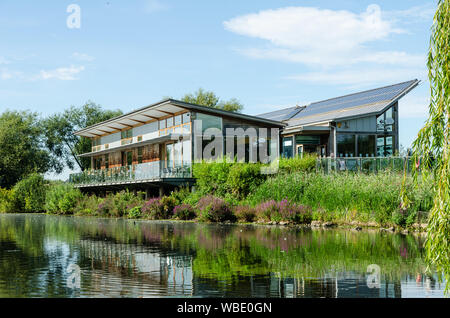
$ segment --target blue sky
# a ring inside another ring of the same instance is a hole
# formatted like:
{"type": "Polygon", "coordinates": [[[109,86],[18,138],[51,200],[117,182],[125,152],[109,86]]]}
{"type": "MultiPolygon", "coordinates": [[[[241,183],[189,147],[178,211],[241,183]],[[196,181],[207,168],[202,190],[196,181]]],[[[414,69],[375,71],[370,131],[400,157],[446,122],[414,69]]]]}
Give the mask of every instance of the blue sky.
{"type": "Polygon", "coordinates": [[[168,0],[102,1],[82,0],[61,1],[1,0],[0,5],[0,111],[7,109],[28,109],[47,115],[73,105],[81,105],[89,99],[109,109],[119,108],[126,112],[155,102],[166,96],[178,98],[201,87],[215,92],[223,99],[236,97],[245,105],[244,113],[257,114],[297,104],[304,104],[354,92],[418,78],[422,84],[400,102],[400,143],[408,147],[426,118],[429,95],[429,84],[427,80],[426,60],[435,1],[401,0],[391,1],[280,1],[258,0],[234,1],[168,0]],[[67,28],[67,7],[71,4],[78,4],[81,10],[81,28],[67,28]]]}

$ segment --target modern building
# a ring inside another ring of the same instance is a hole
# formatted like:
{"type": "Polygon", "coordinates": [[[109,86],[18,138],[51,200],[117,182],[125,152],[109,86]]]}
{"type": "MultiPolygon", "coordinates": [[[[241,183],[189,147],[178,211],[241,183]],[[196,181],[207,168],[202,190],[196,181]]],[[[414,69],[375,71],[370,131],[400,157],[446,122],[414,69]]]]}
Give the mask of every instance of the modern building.
{"type": "Polygon", "coordinates": [[[259,117],[283,122],[287,126],[281,131],[282,139],[281,151],[283,156],[290,157],[304,153],[316,153],[323,157],[385,157],[394,155],[399,149],[399,132],[398,101],[420,83],[416,78],[410,81],[312,103],[306,106],[297,106],[259,115],[259,117]]]}
{"type": "Polygon", "coordinates": [[[253,146],[259,149],[266,149],[267,155],[278,154],[288,157],[305,153],[315,153],[323,157],[385,157],[394,155],[399,148],[399,132],[398,101],[420,83],[416,79],[410,81],[317,102],[304,106],[297,106],[255,116],[221,110],[169,99],[157,103],[77,131],[75,135],[92,139],[92,151],[78,156],[90,159],[91,169],[71,176],[70,181],[83,190],[114,190],[126,188],[151,192],[155,189],[161,195],[165,188],[194,184],[192,173],[192,166],[194,159],[200,159],[199,154],[210,148],[211,143],[219,141],[220,147],[211,151],[211,156],[230,155],[234,157],[240,144],[244,146],[245,152],[245,161],[253,160],[262,161],[260,152],[254,152],[253,146]],[[229,129],[245,131],[243,140],[229,134],[229,129]],[[220,133],[209,138],[205,138],[207,128],[216,128],[220,133]],[[234,142],[233,149],[228,149],[228,142],[232,137],[234,142]],[[276,137],[266,131],[277,131],[276,137]],[[249,134],[253,129],[254,135],[249,134]]]}
{"type": "MultiPolygon", "coordinates": [[[[168,99],[97,124],[75,132],[77,136],[86,137],[92,139],[92,151],[78,156],[82,158],[89,158],[91,162],[91,169],[70,176],[70,181],[78,187],[87,191],[92,190],[114,190],[126,188],[151,192],[156,189],[161,194],[164,189],[182,185],[192,185],[194,181],[192,177],[192,164],[194,159],[204,159],[201,155],[208,145],[217,138],[220,144],[220,149],[217,154],[212,151],[212,155],[227,155],[225,144],[230,137],[226,135],[228,129],[253,129],[258,133],[260,128],[274,128],[277,132],[285,125],[277,121],[183,102],[172,99],[168,99]],[[208,140],[204,135],[208,128],[216,128],[220,136],[215,135],[208,140]]],[[[268,152],[279,153],[279,146],[278,134],[276,140],[271,140],[271,134],[257,139],[258,146],[266,147],[268,152]]],[[[245,138],[245,145],[246,161],[250,155],[249,139],[245,138]]],[[[234,145],[238,146],[238,139],[234,145]]]]}

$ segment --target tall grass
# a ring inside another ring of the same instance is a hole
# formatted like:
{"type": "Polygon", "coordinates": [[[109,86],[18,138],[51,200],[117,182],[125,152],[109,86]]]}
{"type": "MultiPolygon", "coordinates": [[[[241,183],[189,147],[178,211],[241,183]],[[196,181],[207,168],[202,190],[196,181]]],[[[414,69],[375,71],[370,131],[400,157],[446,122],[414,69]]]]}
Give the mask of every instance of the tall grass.
{"type": "MultiPolygon", "coordinates": [[[[356,174],[348,173],[326,175],[314,173],[293,173],[291,174],[281,174],[268,179],[248,197],[247,202],[253,205],[269,200],[279,201],[286,199],[312,207],[316,211],[321,211],[326,213],[334,219],[345,220],[375,221],[382,224],[389,223],[392,219],[392,214],[400,208],[400,193],[402,181],[402,175],[390,173],[382,173],[375,175],[356,174]]],[[[424,185],[422,189],[414,192],[410,186],[409,190],[413,201],[409,212],[415,212],[419,210],[428,211],[431,206],[432,190],[424,185]]]]}

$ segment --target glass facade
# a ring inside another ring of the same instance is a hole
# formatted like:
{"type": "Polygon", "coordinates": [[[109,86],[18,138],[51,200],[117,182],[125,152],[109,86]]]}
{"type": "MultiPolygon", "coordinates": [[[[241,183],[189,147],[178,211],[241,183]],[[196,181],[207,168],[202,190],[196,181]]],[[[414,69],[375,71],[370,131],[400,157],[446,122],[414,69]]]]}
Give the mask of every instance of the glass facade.
{"type": "Polygon", "coordinates": [[[375,142],[376,136],[374,135],[358,135],[357,139],[358,149],[358,156],[361,157],[374,157],[375,155],[375,142]]]}
{"type": "Polygon", "coordinates": [[[285,137],[283,138],[282,149],[282,157],[289,158],[293,157],[294,150],[293,149],[294,146],[293,141],[293,137],[285,137]]]}
{"type": "Polygon", "coordinates": [[[355,139],[356,141],[355,135],[351,134],[338,134],[337,137],[337,156],[340,157],[354,157],[356,153],[355,144],[355,139]]]}
{"type": "Polygon", "coordinates": [[[380,132],[393,132],[395,129],[396,108],[395,107],[391,107],[382,114],[377,117],[377,131],[380,132]]]}
{"type": "Polygon", "coordinates": [[[209,128],[217,128],[221,130],[222,130],[222,118],[201,113],[196,113],[196,122],[201,121],[202,129],[202,133],[203,133],[209,128]]]}
{"type": "Polygon", "coordinates": [[[377,156],[381,157],[386,156],[391,156],[394,154],[395,142],[394,136],[378,136],[377,141],[377,156]]]}

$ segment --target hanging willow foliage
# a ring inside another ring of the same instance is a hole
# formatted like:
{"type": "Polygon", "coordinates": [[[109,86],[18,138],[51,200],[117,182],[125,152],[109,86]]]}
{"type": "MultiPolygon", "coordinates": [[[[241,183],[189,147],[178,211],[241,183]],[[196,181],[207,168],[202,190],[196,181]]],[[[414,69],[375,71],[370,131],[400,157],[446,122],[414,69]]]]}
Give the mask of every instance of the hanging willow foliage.
{"type": "Polygon", "coordinates": [[[423,128],[419,131],[417,139],[413,143],[414,158],[416,163],[414,171],[414,176],[417,183],[419,171],[424,180],[434,180],[435,191],[434,206],[430,212],[427,231],[426,247],[426,257],[430,264],[436,267],[438,271],[444,274],[447,283],[446,292],[450,292],[450,69],[450,0],[439,0],[433,23],[428,60],[429,79],[431,88],[431,98],[429,108],[429,116],[423,128]]]}

